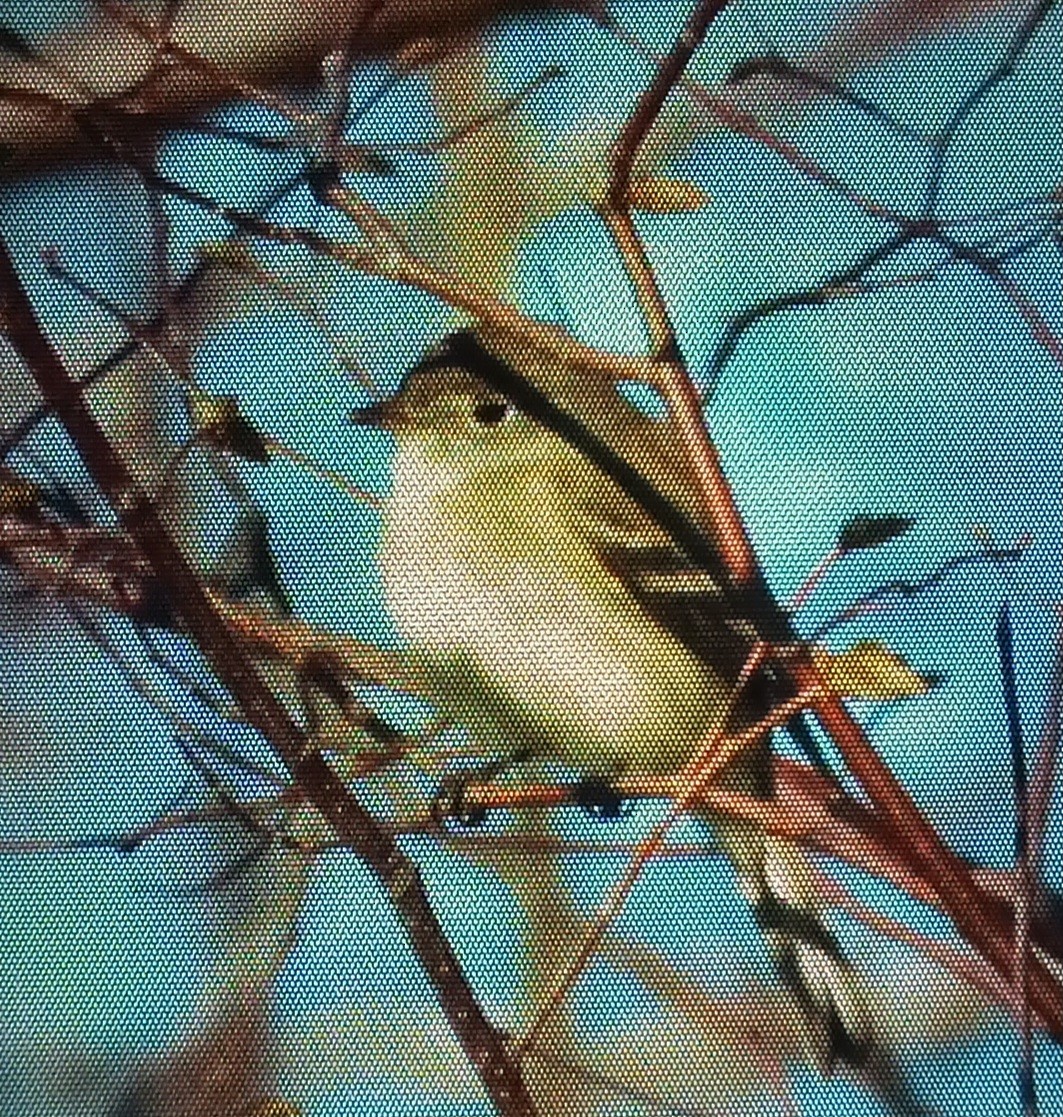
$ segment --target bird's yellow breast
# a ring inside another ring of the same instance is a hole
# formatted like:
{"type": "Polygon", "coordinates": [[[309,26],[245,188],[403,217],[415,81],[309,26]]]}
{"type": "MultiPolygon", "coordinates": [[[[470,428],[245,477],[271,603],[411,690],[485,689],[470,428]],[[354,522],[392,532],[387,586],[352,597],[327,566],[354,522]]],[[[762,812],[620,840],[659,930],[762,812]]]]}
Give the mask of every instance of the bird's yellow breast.
{"type": "Polygon", "coordinates": [[[675,771],[720,718],[725,695],[720,681],[647,613],[571,527],[570,494],[543,470],[478,471],[477,476],[446,479],[435,464],[408,450],[398,456],[385,521],[382,566],[386,604],[400,632],[436,684],[438,702],[445,714],[468,726],[487,746],[506,749],[524,747],[603,772],[618,765],[645,771],[675,771]]]}

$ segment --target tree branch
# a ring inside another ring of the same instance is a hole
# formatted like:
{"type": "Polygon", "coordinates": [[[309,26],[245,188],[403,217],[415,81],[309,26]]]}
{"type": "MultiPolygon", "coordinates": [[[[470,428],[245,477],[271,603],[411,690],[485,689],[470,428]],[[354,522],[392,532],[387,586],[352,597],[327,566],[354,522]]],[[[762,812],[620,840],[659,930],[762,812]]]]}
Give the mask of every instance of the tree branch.
{"type": "MultiPolygon", "coordinates": [[[[664,329],[672,330],[663,297],[624,203],[626,187],[637,150],[690,57],[719,7],[705,0],[693,13],[671,53],[662,60],[655,78],[637,106],[614,155],[610,200],[610,226],[643,306],[648,306],[647,325],[654,340],[671,340],[674,351],[658,383],[674,415],[724,561],[734,586],[745,588],[753,615],[767,619],[774,629],[761,635],[779,644],[795,641],[790,625],[771,596],[719,460],[705,427],[697,393],[673,340],[664,338],[664,329]]],[[[980,949],[1004,977],[1011,975],[1011,913],[977,887],[966,865],[942,840],[877,753],[842,701],[825,684],[807,652],[789,661],[788,671],[798,692],[819,692],[814,713],[836,743],[848,765],[874,803],[890,837],[914,873],[923,877],[940,896],[942,907],[966,938],[980,949]]],[[[1031,997],[1035,1008],[1056,1036],[1063,1036],[1063,991],[1057,979],[1038,960],[1031,964],[1031,997]]],[[[900,243],[918,234],[907,228],[895,238],[900,243]]]]}
{"type": "Polygon", "coordinates": [[[611,159],[610,180],[601,213],[630,276],[644,316],[658,368],[654,380],[668,402],[701,493],[705,518],[736,585],[746,585],[757,578],[757,561],[746,537],[734,498],[724,478],[718,455],[705,429],[698,395],[684,366],[666,302],[633,221],[628,198],[632,168],[639,149],[653,125],[668,96],[727,0],[701,0],[689,17],[672,51],[661,62],[655,77],[638,102],[614,146],[611,159]]]}
{"type": "Polygon", "coordinates": [[[232,630],[167,531],[152,501],[140,488],[91,413],[79,389],[43,335],[4,243],[0,240],[0,324],[77,447],[88,470],[162,584],[168,602],[253,726],[269,741],[307,797],[354,852],[369,866],[389,895],[413,949],[451,1027],[499,1113],[507,1117],[534,1117],[536,1108],[502,1036],[485,1016],[433,911],[416,865],[401,850],[392,835],[360,804],[317,751],[310,751],[304,734],[260,676],[237,635],[232,630]]]}

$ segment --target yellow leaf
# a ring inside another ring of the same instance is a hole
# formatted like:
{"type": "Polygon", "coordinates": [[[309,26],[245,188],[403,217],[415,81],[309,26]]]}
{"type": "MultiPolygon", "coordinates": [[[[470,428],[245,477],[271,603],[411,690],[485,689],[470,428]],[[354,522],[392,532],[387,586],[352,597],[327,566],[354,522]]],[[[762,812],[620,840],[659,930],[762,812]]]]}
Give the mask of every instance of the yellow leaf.
{"type": "Polygon", "coordinates": [[[203,244],[198,249],[199,256],[204,261],[216,263],[235,269],[252,269],[255,263],[253,255],[244,245],[231,241],[217,241],[203,244]]]}
{"type": "Polygon", "coordinates": [[[189,390],[188,401],[192,422],[198,432],[230,423],[239,417],[239,406],[236,397],[215,395],[193,386],[189,390]]]}
{"type": "Polygon", "coordinates": [[[821,648],[813,648],[812,655],[815,663],[828,685],[842,697],[873,700],[887,700],[918,696],[931,690],[932,681],[914,671],[900,655],[879,641],[866,640],[841,653],[833,653],[821,648]]]}
{"type": "Polygon", "coordinates": [[[292,1103],[282,1099],[272,1098],[259,1103],[251,1112],[251,1117],[301,1117],[302,1111],[292,1103]]]}
{"type": "Polygon", "coordinates": [[[693,183],[665,177],[648,177],[635,182],[629,187],[627,199],[630,207],[642,211],[662,214],[692,212],[707,206],[711,201],[710,196],[693,183]]]}
{"type": "Polygon", "coordinates": [[[240,412],[238,399],[233,396],[214,395],[192,385],[188,397],[189,410],[193,425],[198,436],[227,452],[259,463],[268,461],[268,450],[262,436],[240,412]]]}

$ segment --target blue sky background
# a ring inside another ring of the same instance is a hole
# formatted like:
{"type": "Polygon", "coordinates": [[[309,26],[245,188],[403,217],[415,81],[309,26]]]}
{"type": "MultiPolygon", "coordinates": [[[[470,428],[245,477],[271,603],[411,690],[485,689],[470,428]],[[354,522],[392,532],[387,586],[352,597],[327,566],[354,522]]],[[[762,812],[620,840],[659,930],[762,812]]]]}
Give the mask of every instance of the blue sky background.
{"type": "MultiPolygon", "coordinates": [[[[714,386],[707,419],[772,587],[788,597],[855,513],[904,513],[917,521],[905,538],[836,566],[798,620],[806,633],[859,594],[894,577],[920,578],[950,556],[973,549],[972,526],[985,525],[1002,544],[1030,532],[1035,544],[1018,567],[968,567],[916,601],[836,630],[833,646],[879,638],[945,682],[921,700],[865,710],[876,746],[951,841],[977,860],[1003,868],[1012,858],[1012,788],[992,624],[1005,596],[1014,608],[1024,729],[1031,752],[1040,730],[1063,551],[1060,371],[998,291],[964,264],[951,264],[933,281],[777,315],[747,332],[714,386]]],[[[124,1058],[165,1048],[214,1005],[240,965],[226,945],[234,918],[213,895],[188,886],[189,869],[217,855],[205,836],[155,842],[131,858],[100,852],[0,859],[0,1061],[60,1040],[124,1058]]],[[[25,627],[0,617],[0,709],[14,739],[0,792],[0,838],[49,837],[119,832],[151,819],[180,793],[189,776],[166,720],[134,696],[106,659],[54,610],[25,627]]],[[[692,368],[707,389],[712,356],[731,317],[759,300],[819,283],[889,236],[890,228],[805,180],[751,141],[721,132],[704,136],[675,156],[670,172],[698,183],[713,199],[700,213],[639,219],[692,368]]],[[[452,1110],[423,1082],[398,1092],[384,1071],[311,1071],[291,1053],[329,1011],[370,1004],[384,1036],[445,1033],[378,891],[352,857],[334,853],[315,865],[298,916],[298,940],[275,982],[280,1090],[312,1116],[353,1112],[437,1114],[488,1112],[454,1057],[452,1110]]],[[[70,269],[133,313],[148,309],[147,209],[138,184],[115,170],[91,169],[1,188],[0,224],[53,337],[86,366],[124,335],[106,315],[42,272],[40,248],[56,244],[70,269]]],[[[280,303],[249,305],[207,331],[193,364],[200,385],[234,394],[260,428],[375,491],[386,489],[390,448],[385,436],[352,430],[344,416],[363,396],[310,323],[280,303]]],[[[374,515],[286,462],[241,472],[266,515],[281,576],[301,618],[364,638],[395,643],[378,598],[374,515]]],[[[1049,193],[1061,182],[1059,10],[1053,10],[1015,71],[962,126],[946,158],[940,214],[958,217],[1049,193]]],[[[643,345],[629,290],[608,239],[590,208],[576,206],[531,232],[518,268],[521,303],[595,345],[633,351],[643,345]]],[[[557,59],[570,74],[533,102],[536,123],[561,135],[576,119],[619,116],[646,79],[647,69],[574,16],[515,20],[492,36],[491,56],[501,84],[515,86],[557,59]]],[[[649,871],[620,923],[696,974],[705,951],[732,960],[741,981],[767,975],[763,952],[722,865],[680,862],[649,871]]],[[[920,44],[849,78],[849,87],[929,133],[1002,54],[1014,16],[920,44]]],[[[489,875],[423,843],[416,852],[483,999],[504,1018],[513,1011],[517,913],[510,893],[489,875]]],[[[924,146],[860,125],[847,108],[821,103],[785,124],[785,136],[865,193],[898,208],[916,207],[929,161],[924,146]]],[[[319,276],[332,329],[351,337],[380,381],[392,385],[448,318],[429,298],[331,269],[319,276]]],[[[1014,1035],[1002,1028],[911,1060],[920,1085],[952,1115],[1018,1112],[1014,1035]]],[[[801,4],[736,4],[710,36],[694,67],[708,81],[749,55],[813,47],[820,33],[801,4]]],[[[160,157],[166,173],[238,204],[249,204],[294,167],[291,159],[248,154],[230,144],[172,138],[160,157]]],[[[423,83],[412,77],[352,129],[353,138],[392,138],[434,128],[423,83]]],[[[1063,330],[1059,248],[1049,240],[1008,267],[1057,330],[1063,330]]],[[[596,1027],[636,1020],[654,1009],[622,979],[592,979],[587,1019],[596,1027]]],[[[879,1113],[874,1101],[799,1075],[802,1113],[879,1113]]],[[[440,171],[423,157],[400,161],[397,180],[367,185],[388,202],[428,196],[440,171]]],[[[224,231],[218,222],[176,202],[170,208],[175,261],[224,231]]],[[[651,40],[668,41],[687,5],[625,5],[617,11],[651,40]]],[[[909,964],[905,952],[840,924],[843,936],[885,976],[909,964]]],[[[581,910],[590,912],[621,868],[603,859],[571,882],[581,910]]],[[[874,273],[880,281],[939,264],[941,251],[917,245],[874,273]]],[[[2,19],[22,30],[78,6],[0,4],[2,19]]],[[[1060,1055],[1041,1050],[1045,1114],[1060,1107],[1060,1055]]],[[[1059,795],[1046,845],[1048,881],[1063,890],[1059,795]]],[[[303,188],[279,212],[284,220],[326,223],[303,188]]],[[[65,471],[70,451],[49,423],[33,439],[65,471]]],[[[262,112],[237,104],[217,118],[262,128],[262,112]]],[[[856,884],[906,918],[912,907],[867,881],[856,884]]],[[[364,89],[382,78],[375,65],[356,75],[364,89]]],[[[654,809],[644,805],[626,826],[645,827],[654,809]]],[[[192,717],[190,697],[170,695],[192,717]]]]}

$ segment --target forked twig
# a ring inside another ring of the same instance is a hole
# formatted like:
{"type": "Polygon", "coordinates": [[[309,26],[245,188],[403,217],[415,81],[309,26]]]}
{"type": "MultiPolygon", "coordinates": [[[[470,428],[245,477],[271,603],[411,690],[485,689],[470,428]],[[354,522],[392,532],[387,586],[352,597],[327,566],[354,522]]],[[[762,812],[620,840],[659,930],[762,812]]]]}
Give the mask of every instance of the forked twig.
{"type": "MultiPolygon", "coordinates": [[[[630,217],[623,205],[624,187],[639,146],[696,46],[688,32],[707,29],[706,13],[718,8],[705,2],[695,10],[674,49],[659,65],[657,75],[638,105],[615,155],[608,219],[623,260],[640,297],[650,334],[660,355],[661,342],[673,349],[657,382],[673,414],[722,557],[735,587],[745,587],[759,616],[770,618],[786,639],[790,628],[771,597],[718,457],[705,428],[696,391],[679,355],[664,300],[630,217]]],[[[939,895],[944,909],[959,929],[1005,976],[1011,972],[1012,936],[1007,910],[977,887],[966,864],[943,841],[884,762],[877,755],[860,726],[837,695],[827,688],[810,656],[796,656],[790,671],[798,692],[817,692],[816,716],[879,811],[914,873],[924,876],[939,895]]],[[[1055,1035],[1063,1035],[1063,987],[1038,959],[1031,963],[1032,1003],[1055,1035]]],[[[896,238],[899,245],[915,235],[907,229],[896,238]]]]}
{"type": "Polygon", "coordinates": [[[388,893],[410,943],[454,1033],[498,1111],[506,1117],[535,1117],[536,1107],[501,1033],[487,1019],[433,910],[417,868],[327,764],[321,754],[308,748],[306,737],[260,675],[257,668],[172,539],[156,507],[119,458],[69,374],[43,334],[5,246],[0,241],[0,325],[76,445],[89,472],[164,585],[170,602],[223,684],[229,689],[250,723],[271,744],[309,800],[374,873],[388,893]]]}

